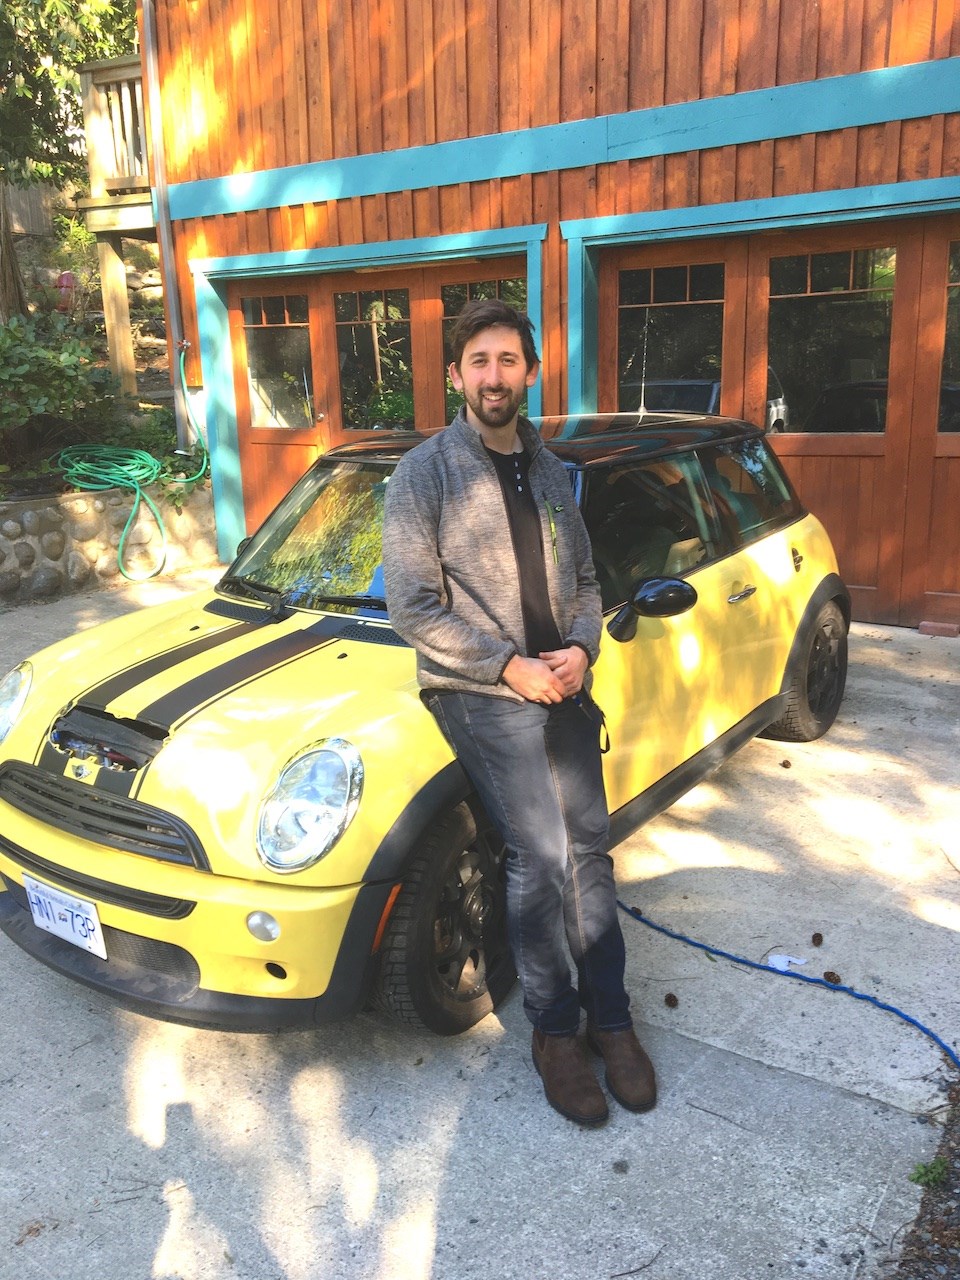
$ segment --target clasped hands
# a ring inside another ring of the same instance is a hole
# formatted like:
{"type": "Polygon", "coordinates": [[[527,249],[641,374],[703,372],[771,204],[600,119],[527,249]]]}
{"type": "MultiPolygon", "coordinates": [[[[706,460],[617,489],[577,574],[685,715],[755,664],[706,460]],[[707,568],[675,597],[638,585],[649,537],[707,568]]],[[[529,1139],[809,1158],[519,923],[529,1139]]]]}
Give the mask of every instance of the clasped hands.
{"type": "Polygon", "coordinates": [[[578,644],[552,651],[542,652],[536,658],[514,655],[503,670],[502,679],[511,689],[527,700],[545,704],[559,703],[580,691],[588,665],[587,653],[578,644]]]}

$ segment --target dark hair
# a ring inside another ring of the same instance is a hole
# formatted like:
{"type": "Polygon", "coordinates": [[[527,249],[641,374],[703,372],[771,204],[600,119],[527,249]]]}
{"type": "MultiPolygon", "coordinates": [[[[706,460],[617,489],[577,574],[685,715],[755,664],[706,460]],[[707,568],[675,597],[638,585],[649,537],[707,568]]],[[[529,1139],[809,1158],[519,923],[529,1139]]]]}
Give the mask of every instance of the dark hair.
{"type": "Polygon", "coordinates": [[[469,301],[457,316],[450,340],[453,362],[459,370],[465,345],[481,331],[496,326],[501,326],[517,332],[520,336],[522,350],[528,370],[540,361],[533,338],[533,325],[526,315],[498,299],[469,301]]]}

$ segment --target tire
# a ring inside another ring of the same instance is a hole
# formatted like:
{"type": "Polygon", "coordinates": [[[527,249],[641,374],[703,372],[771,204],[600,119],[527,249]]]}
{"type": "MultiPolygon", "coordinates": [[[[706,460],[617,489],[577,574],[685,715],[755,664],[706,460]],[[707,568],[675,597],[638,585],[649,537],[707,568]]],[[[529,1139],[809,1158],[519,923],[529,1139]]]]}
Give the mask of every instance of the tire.
{"type": "Polygon", "coordinates": [[[503,1000],[517,979],[507,939],[504,846],[479,806],[463,802],[443,816],[431,829],[410,866],[393,911],[382,943],[377,1004],[395,1019],[445,1035],[457,1035],[474,1025],[503,1000]]]}
{"type": "Polygon", "coordinates": [[[765,730],[763,736],[788,741],[801,742],[812,741],[822,736],[834,722],[843,698],[848,664],[847,623],[837,603],[830,600],[822,606],[801,647],[787,693],[788,701],[784,715],[765,730]]]}

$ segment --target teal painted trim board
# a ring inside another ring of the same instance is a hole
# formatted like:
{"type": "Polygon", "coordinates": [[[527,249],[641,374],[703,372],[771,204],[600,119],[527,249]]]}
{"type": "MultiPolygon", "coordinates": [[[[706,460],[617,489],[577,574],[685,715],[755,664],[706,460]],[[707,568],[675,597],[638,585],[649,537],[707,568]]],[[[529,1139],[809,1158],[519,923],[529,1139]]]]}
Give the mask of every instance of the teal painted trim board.
{"type": "Polygon", "coordinates": [[[540,173],[923,117],[960,111],[960,58],[954,57],[589,119],[392,151],[171,185],[168,192],[170,216],[175,220],[249,211],[540,173]]]}
{"type": "MultiPolygon", "coordinates": [[[[523,227],[375,244],[191,260],[197,309],[200,357],[206,400],[206,431],[211,460],[211,480],[219,556],[224,562],[233,560],[238,542],[246,535],[238,434],[238,425],[226,290],[230,281],[364,269],[494,257],[523,253],[526,258],[528,313],[536,333],[542,332],[542,243],[547,231],[546,223],[523,227]]],[[[534,417],[542,412],[542,385],[539,378],[528,392],[528,410],[534,417]]]]}
{"type": "Polygon", "coordinates": [[[232,373],[233,367],[225,284],[212,282],[200,273],[194,277],[197,311],[199,344],[206,412],[206,431],[210,462],[211,483],[219,559],[227,564],[234,559],[239,542],[246,536],[241,472],[237,434],[237,412],[232,373]]]}
{"type": "Polygon", "coordinates": [[[593,219],[561,221],[561,231],[568,244],[569,313],[567,367],[569,413],[595,412],[597,407],[596,357],[598,340],[596,296],[599,249],[620,244],[700,238],[905,217],[950,212],[960,209],[960,176],[821,192],[723,204],[691,207],[593,219]]]}
{"type": "Polygon", "coordinates": [[[482,232],[466,232],[441,236],[285,251],[217,258],[191,260],[191,270],[211,278],[244,277],[361,269],[452,261],[472,257],[498,256],[528,252],[529,246],[542,242],[548,232],[545,222],[526,226],[505,228],[482,232]]]}

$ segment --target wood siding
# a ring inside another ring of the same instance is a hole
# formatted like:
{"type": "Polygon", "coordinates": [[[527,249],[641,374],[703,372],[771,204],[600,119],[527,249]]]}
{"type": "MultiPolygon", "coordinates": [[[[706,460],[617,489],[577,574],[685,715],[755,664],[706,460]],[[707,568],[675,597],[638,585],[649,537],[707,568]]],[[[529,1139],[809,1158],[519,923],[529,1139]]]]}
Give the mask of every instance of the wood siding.
{"type": "MultiPolygon", "coordinates": [[[[510,0],[510,4],[479,0],[289,0],[174,0],[159,6],[161,72],[166,103],[165,138],[169,181],[181,182],[497,133],[960,55],[960,4],[955,0],[848,0],[827,5],[803,0],[633,0],[510,0]]],[[[840,135],[819,146],[809,139],[758,145],[736,165],[737,186],[767,185],[778,169],[842,169],[849,175],[895,166],[901,151],[923,167],[943,149],[942,123],[932,131],[911,125],[880,127],[881,143],[850,165],[852,141],[840,135]]],[[[683,187],[691,182],[692,162],[677,158],[651,182],[683,187]]],[[[718,155],[707,164],[715,180],[729,181],[730,166],[718,155]]]]}

